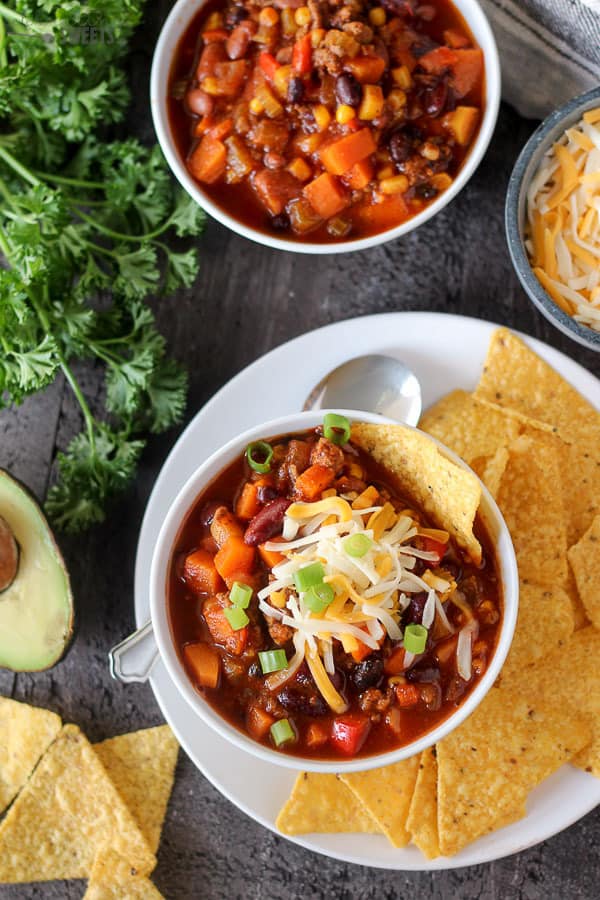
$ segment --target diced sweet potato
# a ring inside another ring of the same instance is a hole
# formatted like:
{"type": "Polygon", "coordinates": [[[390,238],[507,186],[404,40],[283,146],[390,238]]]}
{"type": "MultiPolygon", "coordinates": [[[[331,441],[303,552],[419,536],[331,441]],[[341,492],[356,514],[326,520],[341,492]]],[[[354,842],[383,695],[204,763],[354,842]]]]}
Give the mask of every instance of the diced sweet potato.
{"type": "Polygon", "coordinates": [[[236,514],[240,519],[250,520],[260,511],[261,507],[258,497],[258,484],[251,482],[246,482],[238,499],[236,506],[236,514]]]}
{"type": "Polygon", "coordinates": [[[238,630],[233,630],[224,613],[225,606],[222,595],[218,598],[211,598],[203,604],[203,615],[212,638],[214,642],[222,646],[233,655],[241,655],[244,651],[248,638],[248,627],[246,626],[238,630]]]}
{"type": "Polygon", "coordinates": [[[353,211],[355,220],[359,226],[369,233],[374,233],[399,224],[408,218],[409,211],[401,193],[386,196],[382,202],[373,204],[356,206],[353,211]]]}
{"type": "Polygon", "coordinates": [[[444,115],[442,121],[443,125],[451,131],[459,145],[465,146],[469,143],[477,127],[479,119],[479,109],[473,107],[463,106],[459,106],[454,110],[444,115]]]}
{"type": "Polygon", "coordinates": [[[211,535],[219,549],[225,545],[230,538],[235,537],[243,538],[243,530],[241,525],[237,520],[233,513],[225,506],[218,506],[214,512],[210,527],[211,535]]]}
{"type": "Polygon", "coordinates": [[[310,502],[317,500],[323,491],[330,487],[335,478],[335,472],[329,467],[317,464],[311,466],[297,478],[295,486],[296,494],[304,500],[310,502]]]}
{"type": "Polygon", "coordinates": [[[374,166],[370,159],[367,158],[355,164],[345,178],[345,181],[352,190],[362,190],[374,178],[374,166]]]}
{"type": "Polygon", "coordinates": [[[198,549],[186,557],[183,569],[183,576],[186,583],[192,590],[198,593],[215,594],[224,587],[216,568],[213,557],[206,549],[198,549]]]}
{"type": "Polygon", "coordinates": [[[446,29],[443,33],[444,42],[450,47],[454,49],[461,49],[470,46],[470,41],[463,33],[456,29],[446,29]]]}
{"type": "Polygon", "coordinates": [[[341,184],[337,181],[336,177],[328,173],[323,173],[304,187],[304,194],[314,209],[322,218],[327,219],[337,214],[348,205],[349,197],[341,184]]]}
{"type": "Polygon", "coordinates": [[[249,733],[255,740],[261,740],[269,731],[271,727],[275,722],[275,718],[268,713],[264,709],[254,704],[248,708],[246,715],[246,726],[249,733]]]}
{"type": "Polygon", "coordinates": [[[220,576],[226,581],[234,573],[243,572],[251,575],[255,560],[255,552],[254,548],[247,545],[244,541],[242,537],[233,536],[224,544],[215,556],[214,560],[216,568],[220,576]]]}
{"type": "Polygon", "coordinates": [[[211,135],[205,134],[198,145],[193,150],[187,161],[188,169],[196,180],[209,184],[216,182],[224,173],[226,164],[227,150],[222,141],[214,139],[211,135]]]}
{"type": "Polygon", "coordinates": [[[219,682],[221,663],[219,654],[217,650],[204,642],[198,642],[185,645],[184,650],[184,656],[187,664],[198,683],[203,687],[216,688],[219,682]]]}
{"type": "Polygon", "coordinates": [[[483,52],[478,48],[471,48],[469,49],[458,49],[453,51],[457,58],[451,67],[452,71],[451,84],[458,98],[466,97],[470,92],[481,79],[483,71],[483,52]]]}
{"type": "Polygon", "coordinates": [[[230,184],[238,183],[244,179],[256,167],[256,163],[253,158],[243,139],[238,135],[234,134],[225,141],[227,148],[227,164],[226,181],[230,184]]]}
{"type": "Polygon", "coordinates": [[[330,174],[342,175],[349,171],[353,166],[376,151],[376,143],[369,128],[363,128],[329,144],[318,152],[324,166],[330,174]]]}
{"type": "Polygon", "coordinates": [[[297,234],[306,234],[318,227],[322,224],[323,220],[316,212],[308,201],[302,196],[289,202],[288,211],[292,230],[297,234]]]}
{"type": "Polygon", "coordinates": [[[254,188],[259,198],[272,216],[280,215],[289,201],[300,193],[301,185],[290,173],[284,170],[270,170],[265,168],[254,176],[253,183],[254,188]]]}
{"type": "Polygon", "coordinates": [[[457,55],[455,51],[447,47],[441,46],[430,51],[419,58],[419,65],[431,74],[440,74],[445,70],[449,68],[457,62],[457,55]]]}
{"type": "Polygon", "coordinates": [[[374,84],[382,77],[386,66],[385,60],[380,56],[358,56],[346,61],[344,68],[352,73],[358,82],[374,84]]]}
{"type": "MultiPolygon", "coordinates": [[[[266,566],[270,569],[283,562],[285,562],[285,556],[281,553],[275,550],[270,550],[266,549],[265,545],[261,544],[258,548],[261,557],[266,566]]],[[[283,541],[283,538],[274,537],[271,541],[279,542],[283,541]]]]}

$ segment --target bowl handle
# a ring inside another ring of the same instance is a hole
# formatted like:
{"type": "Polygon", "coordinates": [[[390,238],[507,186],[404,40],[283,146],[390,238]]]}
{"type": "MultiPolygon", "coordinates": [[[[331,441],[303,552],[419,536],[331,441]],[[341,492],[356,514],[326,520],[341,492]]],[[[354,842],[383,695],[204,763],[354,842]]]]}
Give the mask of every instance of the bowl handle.
{"type": "Polygon", "coordinates": [[[149,620],[146,624],[111,649],[108,654],[111,677],[123,683],[145,683],[148,679],[159,654],[151,622],[149,620]]]}

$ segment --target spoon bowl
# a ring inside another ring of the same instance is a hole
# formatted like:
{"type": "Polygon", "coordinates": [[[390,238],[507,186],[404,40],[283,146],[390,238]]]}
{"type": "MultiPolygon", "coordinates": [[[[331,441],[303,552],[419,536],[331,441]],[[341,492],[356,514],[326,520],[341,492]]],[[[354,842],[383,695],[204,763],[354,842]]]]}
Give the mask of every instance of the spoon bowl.
{"type": "Polygon", "coordinates": [[[414,426],[418,423],[422,408],[421,387],[415,374],[401,361],[393,357],[381,355],[366,355],[349,360],[326,375],[313,389],[304,403],[303,410],[334,409],[356,409],[378,414],[387,418],[414,426]]]}

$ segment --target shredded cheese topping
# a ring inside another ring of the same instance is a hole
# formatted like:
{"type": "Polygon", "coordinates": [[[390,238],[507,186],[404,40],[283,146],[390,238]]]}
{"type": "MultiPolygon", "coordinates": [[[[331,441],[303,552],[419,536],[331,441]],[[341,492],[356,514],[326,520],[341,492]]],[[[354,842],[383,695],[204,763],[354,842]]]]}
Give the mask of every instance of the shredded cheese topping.
{"type": "MultiPolygon", "coordinates": [[[[456,588],[456,583],[445,579],[429,569],[420,577],[413,572],[417,558],[434,563],[438,558],[438,553],[423,551],[410,542],[418,535],[431,533],[404,511],[396,513],[390,503],[364,508],[354,508],[342,497],[330,497],[314,503],[294,503],[287,510],[282,534],[290,539],[267,542],[264,548],[282,553],[286,560],[271,568],[271,582],[257,594],[262,613],[292,628],[295,653],[287,669],[269,676],[268,687],[273,690],[293,676],[304,659],[322,696],[336,713],[344,712],[346,704],[328,676],[334,674],[333,640],[338,639],[347,653],[358,653],[362,644],[371,650],[378,650],[386,636],[397,642],[404,640],[399,618],[410,603],[411,595],[425,591],[428,595],[423,614],[423,626],[430,628],[437,616],[442,626],[449,634],[454,631],[444,611],[443,604],[456,588]],[[314,613],[305,604],[305,592],[296,590],[294,576],[301,568],[320,562],[325,572],[324,581],[334,590],[334,599],[321,613],[314,613]],[[369,548],[361,557],[349,556],[344,547],[344,540],[359,533],[369,539],[369,548]],[[288,520],[299,527],[290,527],[288,520]]],[[[406,667],[414,657],[406,652],[406,667]]]]}
{"type": "Polygon", "coordinates": [[[579,323],[600,332],[600,107],[586,112],[576,126],[566,130],[562,137],[545,155],[527,193],[527,230],[525,243],[535,275],[556,304],[579,323]]]}

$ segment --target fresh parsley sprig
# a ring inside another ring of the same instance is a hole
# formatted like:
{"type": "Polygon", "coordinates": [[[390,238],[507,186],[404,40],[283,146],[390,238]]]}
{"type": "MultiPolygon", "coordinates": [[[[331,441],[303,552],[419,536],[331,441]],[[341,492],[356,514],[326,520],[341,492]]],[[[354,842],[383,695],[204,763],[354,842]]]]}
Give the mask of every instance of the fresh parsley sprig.
{"type": "Polygon", "coordinates": [[[200,234],[205,220],[201,209],[174,185],[158,147],[147,149],[134,140],[104,142],[96,131],[121,119],[128,96],[123,74],[116,66],[141,15],[142,3],[131,0],[95,0],[68,2],[16,0],[0,3],[0,253],[6,261],[0,272],[0,403],[20,403],[27,395],[43,389],[62,373],[82,409],[83,430],[57,458],[58,479],[47,497],[47,510],[60,528],[74,532],[104,518],[107,500],[125,487],[134,475],[147,432],[160,432],[179,420],[185,407],[186,375],[166,354],[166,346],[146,297],[193,284],[199,268],[195,249],[171,251],[164,240],[169,232],[181,237],[200,234]],[[96,419],[75,376],[73,362],[80,360],[100,362],[106,370],[105,415],[96,419]],[[94,23],[110,25],[112,39],[84,45],[70,38],[71,31],[94,23]]]}

